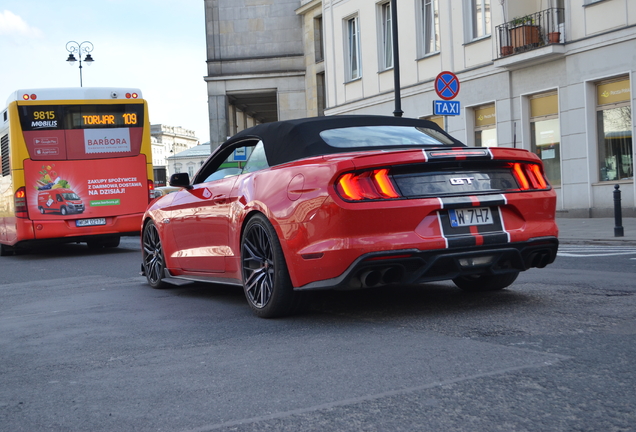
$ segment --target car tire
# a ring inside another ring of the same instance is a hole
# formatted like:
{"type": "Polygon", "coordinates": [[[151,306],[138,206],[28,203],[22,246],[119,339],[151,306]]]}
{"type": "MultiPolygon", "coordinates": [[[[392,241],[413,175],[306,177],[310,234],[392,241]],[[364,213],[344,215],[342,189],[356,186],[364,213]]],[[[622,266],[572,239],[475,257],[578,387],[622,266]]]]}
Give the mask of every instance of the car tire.
{"type": "Polygon", "coordinates": [[[295,292],[293,288],[279,239],[274,228],[264,215],[258,214],[249,219],[245,227],[241,240],[241,261],[244,292],[249,305],[255,314],[262,318],[272,318],[285,316],[299,312],[306,303],[305,293],[295,292]]]}
{"type": "Polygon", "coordinates": [[[15,248],[7,245],[1,244],[0,245],[0,256],[5,256],[14,255],[15,253],[15,248]]]}
{"type": "Polygon", "coordinates": [[[87,241],[87,247],[92,250],[99,249],[103,248],[102,247],[102,243],[100,241],[96,240],[91,240],[87,241]]]}
{"type": "Polygon", "coordinates": [[[462,276],[452,279],[456,286],[465,291],[472,292],[480,292],[495,291],[503,289],[509,286],[517,279],[519,272],[511,272],[513,273],[508,273],[496,275],[478,275],[462,276]]]}
{"type": "Polygon", "coordinates": [[[41,214],[45,214],[45,210],[44,208],[40,206],[41,207],[38,207],[39,210],[41,214]]]}
{"type": "Polygon", "coordinates": [[[102,240],[101,243],[104,248],[114,248],[119,246],[120,244],[120,236],[112,236],[102,240]]]}
{"type": "Polygon", "coordinates": [[[120,236],[111,236],[103,238],[92,240],[87,241],[87,245],[89,249],[113,248],[118,247],[120,243],[120,236]]]}
{"type": "Polygon", "coordinates": [[[166,288],[169,284],[163,281],[165,274],[165,259],[161,241],[158,230],[153,221],[149,221],[144,227],[142,235],[142,264],[147,281],[150,286],[156,289],[166,288]]]}
{"type": "Polygon", "coordinates": [[[64,206],[63,205],[60,209],[60,213],[64,216],[68,214],[68,211],[66,207],[64,206]]]}

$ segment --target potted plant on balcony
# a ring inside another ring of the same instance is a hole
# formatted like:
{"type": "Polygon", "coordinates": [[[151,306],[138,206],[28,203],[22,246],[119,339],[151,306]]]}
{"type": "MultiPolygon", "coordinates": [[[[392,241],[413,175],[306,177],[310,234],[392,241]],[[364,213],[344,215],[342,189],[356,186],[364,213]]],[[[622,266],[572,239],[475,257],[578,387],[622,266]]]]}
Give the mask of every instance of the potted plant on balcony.
{"type": "Polygon", "coordinates": [[[539,27],[534,24],[534,19],[532,15],[529,15],[515,18],[510,22],[510,39],[513,47],[517,49],[522,47],[535,45],[540,42],[539,31],[539,27]]]}
{"type": "Polygon", "coordinates": [[[549,32],[548,35],[548,40],[550,44],[560,43],[560,37],[561,33],[557,31],[553,31],[555,32],[549,32]]]}

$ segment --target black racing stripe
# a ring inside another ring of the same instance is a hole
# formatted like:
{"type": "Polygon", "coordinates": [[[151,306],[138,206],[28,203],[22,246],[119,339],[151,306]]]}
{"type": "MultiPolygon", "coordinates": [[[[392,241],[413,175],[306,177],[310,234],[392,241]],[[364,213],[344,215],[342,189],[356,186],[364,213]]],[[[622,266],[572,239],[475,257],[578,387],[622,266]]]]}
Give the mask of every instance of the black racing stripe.
{"type": "Polygon", "coordinates": [[[477,245],[477,238],[471,235],[469,236],[461,236],[453,238],[448,238],[448,247],[450,248],[469,247],[477,245]]]}
{"type": "Polygon", "coordinates": [[[508,243],[508,236],[506,233],[502,232],[503,233],[488,233],[483,235],[483,244],[486,245],[503,244],[508,243]]]}

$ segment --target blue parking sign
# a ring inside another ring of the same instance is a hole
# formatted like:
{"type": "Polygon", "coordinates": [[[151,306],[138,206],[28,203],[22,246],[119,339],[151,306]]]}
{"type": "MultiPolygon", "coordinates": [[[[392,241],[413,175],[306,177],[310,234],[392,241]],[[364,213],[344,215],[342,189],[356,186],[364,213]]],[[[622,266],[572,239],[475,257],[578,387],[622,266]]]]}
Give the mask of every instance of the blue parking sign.
{"type": "Polygon", "coordinates": [[[434,115],[445,115],[443,116],[452,115],[460,115],[460,101],[433,101],[433,107],[434,115]]]}

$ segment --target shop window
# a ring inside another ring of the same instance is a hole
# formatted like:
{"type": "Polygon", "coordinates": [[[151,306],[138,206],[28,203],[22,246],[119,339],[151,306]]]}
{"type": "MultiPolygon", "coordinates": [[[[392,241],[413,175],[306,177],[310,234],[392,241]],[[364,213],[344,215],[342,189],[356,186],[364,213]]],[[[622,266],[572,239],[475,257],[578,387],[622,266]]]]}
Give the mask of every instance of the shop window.
{"type": "Polygon", "coordinates": [[[475,146],[486,147],[497,147],[497,141],[496,118],[496,112],[494,103],[489,105],[480,107],[474,109],[475,121],[475,146]]]}
{"type": "Polygon", "coordinates": [[[445,130],[445,117],[443,116],[429,116],[427,117],[420,117],[420,119],[431,121],[435,123],[443,130],[445,130]]]}
{"type": "Polygon", "coordinates": [[[633,168],[632,115],[630,102],[631,96],[629,78],[597,84],[597,123],[599,166],[599,181],[632,180],[634,175],[633,168]]]}
{"type": "Polygon", "coordinates": [[[558,96],[556,92],[534,96],[530,99],[531,131],[531,151],[537,154],[543,162],[545,171],[548,178],[553,186],[561,186],[560,123],[558,113],[558,96]]]}

